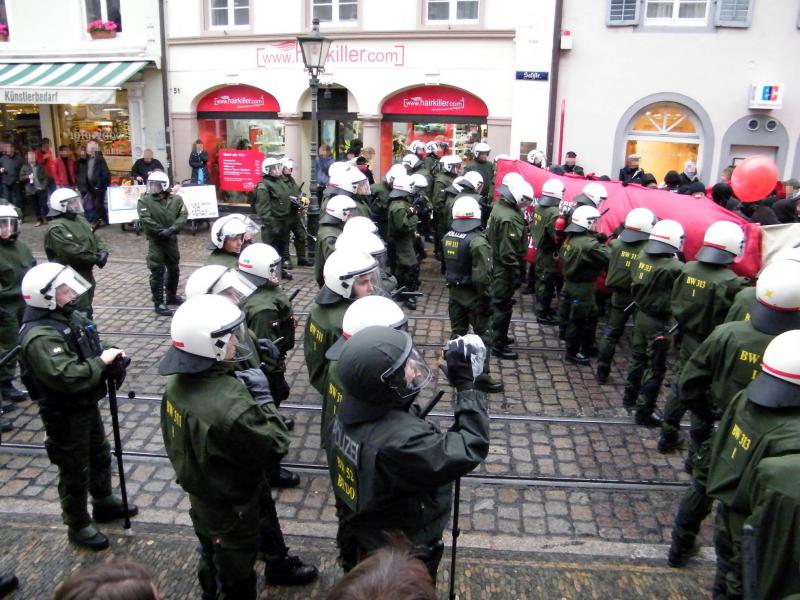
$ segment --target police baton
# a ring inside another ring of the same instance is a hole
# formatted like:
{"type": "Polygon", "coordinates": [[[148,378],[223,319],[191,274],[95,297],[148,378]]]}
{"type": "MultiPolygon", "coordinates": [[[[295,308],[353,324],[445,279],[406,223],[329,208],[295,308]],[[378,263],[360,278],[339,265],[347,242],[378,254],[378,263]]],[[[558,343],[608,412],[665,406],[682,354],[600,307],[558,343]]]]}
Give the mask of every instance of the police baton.
{"type": "Polygon", "coordinates": [[[454,498],[452,537],[451,562],[450,567],[449,592],[449,600],[456,600],[455,585],[456,556],[457,554],[457,541],[460,534],[459,521],[460,497],[461,478],[460,477],[455,481],[454,498]]]}
{"type": "Polygon", "coordinates": [[[122,447],[118,414],[118,406],[116,393],[117,385],[116,371],[123,367],[121,354],[109,366],[107,373],[107,386],[114,441],[114,452],[116,456],[122,501],[123,505],[124,528],[128,537],[133,534],[130,518],[122,451],[122,447]]]}
{"type": "Polygon", "coordinates": [[[0,368],[4,366],[9,362],[15,358],[17,354],[21,351],[21,345],[18,345],[13,348],[7,353],[0,358],[0,368]]]}
{"type": "Polygon", "coordinates": [[[301,290],[302,289],[298,288],[289,296],[289,301],[292,302],[300,292],[301,290]]]}
{"type": "Polygon", "coordinates": [[[419,412],[418,417],[424,419],[429,414],[442,398],[446,390],[440,390],[428,404],[419,412]]]}

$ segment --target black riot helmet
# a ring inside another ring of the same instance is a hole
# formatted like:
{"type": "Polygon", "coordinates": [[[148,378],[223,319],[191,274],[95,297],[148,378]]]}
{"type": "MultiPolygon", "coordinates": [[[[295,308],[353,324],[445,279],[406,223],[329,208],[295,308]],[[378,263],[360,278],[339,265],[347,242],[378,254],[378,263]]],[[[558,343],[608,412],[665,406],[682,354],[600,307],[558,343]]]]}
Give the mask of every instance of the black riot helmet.
{"type": "Polygon", "coordinates": [[[377,420],[392,409],[406,409],[420,390],[430,382],[432,376],[431,371],[421,354],[416,348],[411,337],[407,332],[384,326],[371,326],[357,332],[345,344],[338,361],[338,371],[346,393],[339,412],[339,417],[343,423],[348,424],[377,420]]]}

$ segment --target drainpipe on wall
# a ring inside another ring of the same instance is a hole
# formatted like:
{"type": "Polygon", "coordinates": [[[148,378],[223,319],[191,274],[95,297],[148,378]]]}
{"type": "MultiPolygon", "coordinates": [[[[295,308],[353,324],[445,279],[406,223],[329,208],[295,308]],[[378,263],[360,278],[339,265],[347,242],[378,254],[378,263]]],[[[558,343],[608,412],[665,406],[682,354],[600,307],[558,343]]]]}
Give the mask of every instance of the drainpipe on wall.
{"type": "Polygon", "coordinates": [[[548,165],[553,164],[556,110],[556,106],[558,91],[558,81],[560,54],[560,46],[562,27],[563,5],[563,0],[556,0],[553,30],[552,50],[550,72],[550,88],[548,112],[547,139],[546,153],[548,165]]]}
{"type": "Polygon", "coordinates": [[[166,40],[165,5],[167,0],[157,0],[159,7],[160,35],[161,49],[161,72],[163,104],[163,111],[165,130],[165,146],[167,165],[167,173],[170,180],[174,183],[174,171],[172,158],[171,139],[171,127],[169,103],[168,64],[168,50],[166,40]]]}

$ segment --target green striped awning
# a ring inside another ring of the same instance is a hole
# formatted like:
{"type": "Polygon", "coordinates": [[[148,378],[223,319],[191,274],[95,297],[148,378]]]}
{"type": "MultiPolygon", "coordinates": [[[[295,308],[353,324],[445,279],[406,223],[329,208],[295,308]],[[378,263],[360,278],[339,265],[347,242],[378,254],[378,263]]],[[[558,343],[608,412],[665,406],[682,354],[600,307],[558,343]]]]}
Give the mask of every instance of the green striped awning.
{"type": "Polygon", "coordinates": [[[97,104],[112,103],[117,89],[132,76],[149,64],[145,62],[20,63],[6,64],[0,63],[0,102],[9,103],[44,104],[97,104]]]}

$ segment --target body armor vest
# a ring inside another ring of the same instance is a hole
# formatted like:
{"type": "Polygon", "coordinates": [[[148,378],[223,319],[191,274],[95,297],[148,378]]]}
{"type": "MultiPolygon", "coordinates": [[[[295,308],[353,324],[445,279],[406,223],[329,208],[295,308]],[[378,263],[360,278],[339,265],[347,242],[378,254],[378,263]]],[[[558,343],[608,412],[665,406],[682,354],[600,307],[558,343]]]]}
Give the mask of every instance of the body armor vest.
{"type": "Polygon", "coordinates": [[[478,234],[474,231],[462,233],[451,230],[443,237],[443,251],[446,268],[446,279],[448,284],[460,287],[472,286],[472,257],[470,251],[470,243],[478,234]]]}

